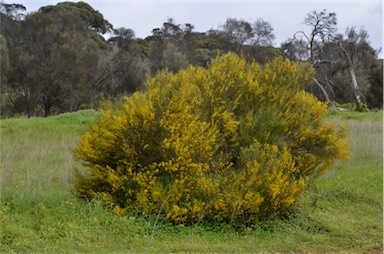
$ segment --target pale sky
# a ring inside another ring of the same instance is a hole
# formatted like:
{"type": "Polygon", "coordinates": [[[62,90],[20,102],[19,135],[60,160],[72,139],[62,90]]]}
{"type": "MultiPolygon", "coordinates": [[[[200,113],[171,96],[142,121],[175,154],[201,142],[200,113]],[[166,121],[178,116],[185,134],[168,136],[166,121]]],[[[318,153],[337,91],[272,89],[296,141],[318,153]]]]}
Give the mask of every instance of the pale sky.
{"type": "MultiPolygon", "coordinates": [[[[251,22],[261,18],[270,23],[274,29],[275,39],[274,46],[278,46],[297,31],[310,31],[303,23],[306,14],[313,10],[320,11],[325,9],[329,12],[336,12],[339,32],[344,33],[346,28],[351,26],[362,27],[367,30],[372,47],[376,49],[383,48],[383,0],[362,0],[358,1],[352,0],[347,1],[339,0],[303,0],[299,1],[293,0],[268,1],[264,0],[242,0],[238,1],[222,0],[193,0],[166,1],[162,0],[143,1],[121,0],[116,1],[98,0],[83,0],[101,13],[115,28],[123,27],[133,29],[137,38],[144,38],[151,34],[153,28],[161,27],[166,20],[171,17],[175,20],[177,24],[191,23],[197,32],[205,32],[212,28],[217,28],[225,22],[228,17],[242,19],[251,22]]],[[[27,8],[27,12],[35,11],[42,6],[55,4],[63,1],[11,0],[2,0],[7,3],[21,3],[27,8]]],[[[382,59],[383,52],[379,55],[382,59]]]]}

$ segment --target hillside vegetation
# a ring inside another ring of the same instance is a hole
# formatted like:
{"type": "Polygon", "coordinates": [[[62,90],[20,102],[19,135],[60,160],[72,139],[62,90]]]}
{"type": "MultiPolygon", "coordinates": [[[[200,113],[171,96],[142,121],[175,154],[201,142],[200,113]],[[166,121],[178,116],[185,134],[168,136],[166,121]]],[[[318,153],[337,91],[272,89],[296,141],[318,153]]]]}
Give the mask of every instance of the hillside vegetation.
{"type": "Polygon", "coordinates": [[[77,199],[73,191],[73,183],[75,171],[81,169],[81,165],[73,159],[73,150],[79,142],[81,136],[98,115],[96,111],[88,110],[45,118],[0,120],[1,154],[1,170],[0,175],[1,197],[0,219],[1,253],[88,253],[155,252],[159,253],[180,252],[264,252],[268,253],[285,252],[308,252],[381,253],[383,249],[383,187],[383,164],[382,113],[341,113],[330,115],[329,119],[346,126],[349,130],[348,141],[352,148],[350,161],[337,161],[328,172],[316,180],[304,194],[293,214],[285,220],[271,220],[248,227],[240,227],[235,228],[219,223],[192,226],[171,225],[162,220],[157,220],[156,214],[143,218],[128,213],[122,216],[116,215],[111,207],[107,207],[95,200],[84,202],[77,199]]]}

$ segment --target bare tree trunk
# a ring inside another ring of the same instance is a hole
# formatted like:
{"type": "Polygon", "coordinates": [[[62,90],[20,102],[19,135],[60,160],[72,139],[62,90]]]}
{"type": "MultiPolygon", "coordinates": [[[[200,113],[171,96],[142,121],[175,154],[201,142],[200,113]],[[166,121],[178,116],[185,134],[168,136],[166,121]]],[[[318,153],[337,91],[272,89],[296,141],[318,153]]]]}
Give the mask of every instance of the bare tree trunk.
{"type": "Polygon", "coordinates": [[[356,108],[358,112],[360,109],[361,102],[360,93],[359,85],[358,84],[353,66],[351,66],[351,67],[347,69],[349,70],[351,77],[352,81],[351,86],[352,84],[352,87],[356,102],[356,108]]]}
{"type": "Polygon", "coordinates": [[[355,57],[351,57],[348,53],[343,47],[341,42],[339,42],[339,47],[341,50],[348,64],[348,70],[350,74],[352,81],[352,83],[351,84],[355,99],[356,105],[356,110],[358,111],[360,110],[361,102],[360,94],[361,94],[358,83],[356,77],[355,70],[354,70],[356,62],[357,62],[357,54],[354,54],[355,57]]]}
{"type": "Polygon", "coordinates": [[[317,79],[315,77],[314,81],[316,85],[320,88],[323,93],[328,104],[332,105],[330,106],[336,107],[336,106],[330,99],[325,89],[317,79]]]}

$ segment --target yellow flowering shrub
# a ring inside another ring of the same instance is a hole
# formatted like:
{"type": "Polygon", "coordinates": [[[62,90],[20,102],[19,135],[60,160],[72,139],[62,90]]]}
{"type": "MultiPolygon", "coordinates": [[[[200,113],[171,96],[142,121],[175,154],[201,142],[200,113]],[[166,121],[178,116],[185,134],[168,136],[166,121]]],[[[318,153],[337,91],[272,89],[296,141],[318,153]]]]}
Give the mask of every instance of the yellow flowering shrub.
{"type": "Polygon", "coordinates": [[[261,218],[282,213],[296,203],[310,181],[327,170],[335,159],[348,158],[348,149],[344,140],[344,131],[323,121],[327,107],[302,89],[313,76],[313,69],[307,64],[291,62],[278,57],[264,66],[247,62],[234,54],[230,53],[216,59],[208,68],[192,67],[177,73],[161,72],[147,82],[145,92],[139,92],[127,98],[122,108],[105,110],[100,118],[82,138],[75,155],[90,169],[76,176],[75,188],[80,197],[97,198],[113,206],[116,214],[132,211],[142,214],[160,214],[172,221],[186,224],[207,220],[226,221],[232,223],[251,223],[261,218]]]}

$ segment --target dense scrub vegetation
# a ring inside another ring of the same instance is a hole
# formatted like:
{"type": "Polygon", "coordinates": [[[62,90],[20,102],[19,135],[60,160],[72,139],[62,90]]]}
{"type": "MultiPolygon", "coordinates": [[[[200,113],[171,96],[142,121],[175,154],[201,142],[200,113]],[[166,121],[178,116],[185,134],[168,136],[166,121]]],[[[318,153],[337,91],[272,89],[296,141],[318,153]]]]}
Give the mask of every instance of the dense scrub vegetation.
{"type": "Polygon", "coordinates": [[[166,71],[159,73],[147,83],[145,92],[139,92],[127,97],[123,107],[104,111],[101,118],[82,138],[75,154],[89,167],[89,171],[77,175],[76,188],[79,195],[88,199],[99,198],[105,203],[113,205],[117,214],[128,210],[143,214],[161,214],[173,222],[192,223],[208,220],[247,224],[259,219],[284,214],[298,199],[308,184],[327,170],[335,159],[348,157],[348,150],[343,137],[345,132],[322,121],[328,107],[303,89],[313,75],[313,69],[307,64],[292,63],[279,57],[262,66],[256,63],[248,64],[245,60],[232,53],[217,58],[208,68],[192,67],[174,74],[166,71]]]}
{"type": "Polygon", "coordinates": [[[98,108],[100,101],[107,99],[117,100],[126,95],[142,89],[148,77],[152,77],[158,72],[166,69],[175,72],[186,68],[190,65],[206,67],[216,57],[230,51],[243,56],[250,62],[255,61],[263,65],[278,54],[294,61],[303,61],[312,65],[316,71],[316,75],[306,90],[331,106],[339,104],[353,103],[352,109],[365,110],[369,108],[382,108],[382,75],[383,69],[382,62],[378,58],[378,51],[371,47],[365,30],[351,26],[344,35],[337,31],[337,21],[336,14],[325,11],[312,11],[303,19],[311,33],[298,32],[278,47],[273,46],[275,36],[272,25],[259,17],[253,22],[229,17],[223,25],[205,32],[195,31],[193,24],[179,24],[171,18],[153,30],[151,35],[144,38],[136,38],[133,30],[124,27],[114,29],[101,13],[84,2],[65,2],[54,5],[44,6],[34,13],[27,13],[23,5],[0,3],[0,14],[1,96],[0,108],[2,117],[22,116],[47,116],[70,111],[89,108],[98,108]]]}

